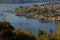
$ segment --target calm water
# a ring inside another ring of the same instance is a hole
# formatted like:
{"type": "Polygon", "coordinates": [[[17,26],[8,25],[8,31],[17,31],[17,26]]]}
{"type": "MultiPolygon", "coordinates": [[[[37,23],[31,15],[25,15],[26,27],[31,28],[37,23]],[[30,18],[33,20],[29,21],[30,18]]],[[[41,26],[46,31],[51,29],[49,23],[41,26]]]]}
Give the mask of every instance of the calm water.
{"type": "MultiPolygon", "coordinates": [[[[19,17],[14,15],[14,14],[11,13],[3,13],[3,15],[0,15],[0,21],[1,19],[6,18],[7,21],[9,21],[13,27],[14,26],[16,29],[26,29],[29,30],[35,33],[34,34],[37,34],[38,29],[41,29],[47,32],[48,34],[50,29],[52,29],[53,30],[53,33],[57,33],[57,29],[58,27],[57,26],[58,26],[58,23],[53,23],[53,22],[40,22],[38,20],[34,20],[34,19],[27,19],[28,18],[22,17],[22,16],[19,17]]],[[[21,5],[19,4],[17,5],[17,4],[11,4],[9,5],[9,4],[0,4],[0,10],[4,10],[4,9],[11,9],[11,8],[15,8],[21,6],[22,4],[21,5]]],[[[28,6],[29,4],[27,4],[28,6]]],[[[26,4],[25,4],[26,5],[26,4]]],[[[24,6],[24,5],[23,5],[24,6]]]]}
{"type": "Polygon", "coordinates": [[[57,32],[57,28],[58,24],[57,23],[49,22],[40,22],[37,20],[32,19],[28,19],[22,16],[19,17],[14,15],[15,14],[8,13],[4,13],[4,14],[0,16],[1,20],[2,18],[6,18],[6,20],[10,22],[12,26],[13,26],[17,29],[24,29],[31,30],[31,31],[35,33],[33,34],[37,34],[38,29],[41,29],[47,32],[48,33],[50,29],[52,29],[54,34],[57,32]]]}
{"type": "Polygon", "coordinates": [[[50,2],[47,2],[43,3],[32,3],[20,4],[0,4],[0,10],[5,10],[14,8],[18,8],[20,6],[25,6],[33,4],[43,4],[48,3],[50,2]]]}

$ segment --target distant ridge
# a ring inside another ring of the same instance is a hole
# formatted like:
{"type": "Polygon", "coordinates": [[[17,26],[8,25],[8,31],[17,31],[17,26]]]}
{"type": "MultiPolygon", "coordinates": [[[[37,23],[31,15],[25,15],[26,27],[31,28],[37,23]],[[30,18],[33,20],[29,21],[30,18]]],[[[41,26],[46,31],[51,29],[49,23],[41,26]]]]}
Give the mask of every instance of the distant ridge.
{"type": "Polygon", "coordinates": [[[60,0],[0,0],[0,4],[18,4],[29,3],[34,3],[41,2],[39,3],[44,2],[59,2],[60,0]]]}

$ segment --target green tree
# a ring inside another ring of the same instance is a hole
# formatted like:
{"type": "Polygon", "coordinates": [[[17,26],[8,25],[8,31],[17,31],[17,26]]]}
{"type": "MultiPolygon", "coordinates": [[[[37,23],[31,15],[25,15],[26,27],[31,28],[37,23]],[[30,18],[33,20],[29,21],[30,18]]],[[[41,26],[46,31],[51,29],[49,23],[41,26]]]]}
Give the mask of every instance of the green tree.
{"type": "Polygon", "coordinates": [[[39,37],[45,33],[43,31],[39,29],[38,32],[38,37],[39,37]]]}

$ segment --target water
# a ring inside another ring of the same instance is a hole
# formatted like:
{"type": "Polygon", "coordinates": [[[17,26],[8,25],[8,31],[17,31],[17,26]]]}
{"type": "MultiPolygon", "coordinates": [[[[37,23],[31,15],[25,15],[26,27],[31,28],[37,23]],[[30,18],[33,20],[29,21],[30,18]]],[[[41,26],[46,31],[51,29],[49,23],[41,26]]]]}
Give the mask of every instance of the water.
{"type": "Polygon", "coordinates": [[[46,2],[57,2],[58,1],[59,3],[60,0],[8,0],[10,1],[6,0],[0,0],[1,5],[2,4],[5,3],[9,4],[7,3],[15,4],[13,3],[17,4],[16,3],[22,4],[27,3],[36,3],[41,2],[39,3],[46,2]]]}
{"type": "MultiPolygon", "coordinates": [[[[28,19],[22,16],[18,17],[20,16],[15,16],[14,14],[10,13],[3,13],[3,15],[0,14],[0,20],[4,18],[11,23],[11,25],[15,27],[17,29],[26,29],[31,31],[34,32],[35,35],[37,35],[38,29],[41,29],[47,32],[48,34],[49,32],[49,30],[52,29],[54,34],[58,33],[57,32],[57,27],[58,29],[57,25],[58,27],[58,23],[50,22],[40,22],[37,20],[32,19],[28,19]]],[[[0,10],[9,9],[15,8],[20,6],[23,5],[21,6],[29,5],[31,4],[0,4],[0,10]]],[[[39,4],[38,2],[37,4],[39,4]]]]}
{"type": "Polygon", "coordinates": [[[49,32],[49,30],[52,29],[54,34],[58,33],[57,32],[57,28],[58,24],[53,22],[40,22],[37,20],[32,19],[28,19],[22,16],[16,16],[13,14],[9,13],[5,13],[1,16],[0,17],[2,18],[6,18],[6,20],[10,22],[13,27],[14,25],[15,29],[24,29],[22,30],[26,29],[31,31],[34,32],[35,35],[37,35],[38,29],[41,29],[47,32],[48,34],[49,32]]]}
{"type": "Polygon", "coordinates": [[[19,4],[0,4],[0,10],[5,10],[14,8],[18,8],[20,6],[25,6],[33,4],[41,4],[50,3],[48,2],[43,2],[39,3],[40,2],[36,3],[31,3],[19,4]]]}

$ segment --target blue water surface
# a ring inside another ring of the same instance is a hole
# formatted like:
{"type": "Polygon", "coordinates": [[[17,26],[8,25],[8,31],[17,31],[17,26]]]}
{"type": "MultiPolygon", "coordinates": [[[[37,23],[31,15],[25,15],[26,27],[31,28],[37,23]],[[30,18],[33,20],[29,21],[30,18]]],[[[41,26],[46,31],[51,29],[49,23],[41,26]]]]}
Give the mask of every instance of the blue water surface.
{"type": "MultiPolygon", "coordinates": [[[[47,32],[48,34],[49,32],[49,30],[52,29],[54,34],[56,34],[57,33],[58,23],[52,22],[39,22],[38,20],[30,19],[26,18],[22,16],[17,16],[11,13],[3,13],[3,14],[2,16],[0,12],[0,20],[5,19],[11,23],[11,25],[15,27],[15,29],[24,29],[22,30],[26,29],[31,31],[34,32],[35,35],[37,35],[38,29],[41,29],[47,32]]],[[[28,4],[23,4],[25,5],[21,4],[0,4],[0,10],[10,9],[15,8],[16,8],[22,5],[22,6],[26,5],[30,5],[28,4]]],[[[37,4],[39,4],[38,2],[37,4]]]]}

